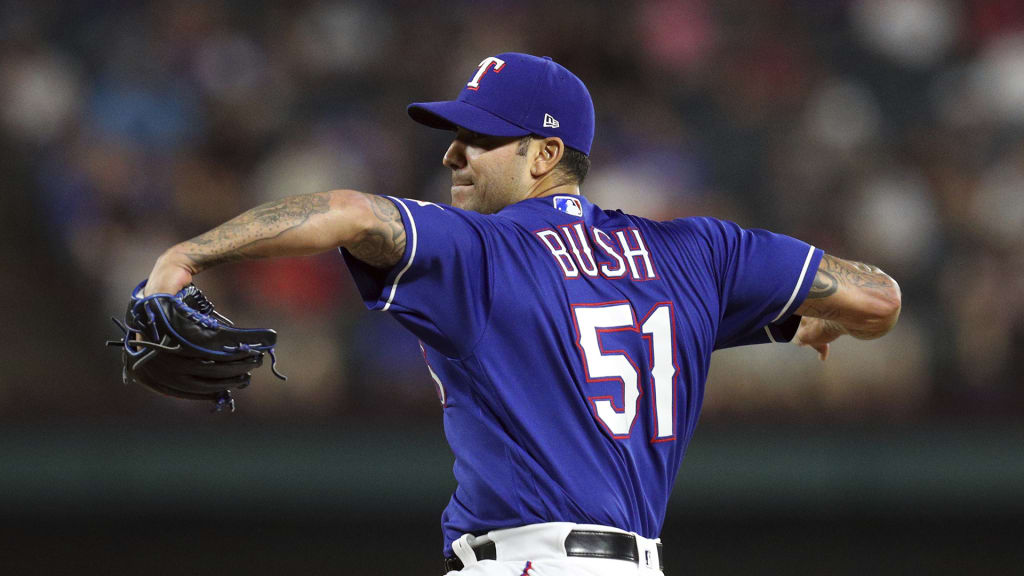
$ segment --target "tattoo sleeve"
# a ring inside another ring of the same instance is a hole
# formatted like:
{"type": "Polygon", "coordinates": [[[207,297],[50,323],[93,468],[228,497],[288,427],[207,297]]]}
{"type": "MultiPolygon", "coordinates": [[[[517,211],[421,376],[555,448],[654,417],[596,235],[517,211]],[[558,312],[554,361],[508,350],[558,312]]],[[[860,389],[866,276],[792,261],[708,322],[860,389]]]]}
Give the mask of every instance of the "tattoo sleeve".
{"type": "Polygon", "coordinates": [[[835,293],[841,288],[860,288],[872,290],[890,290],[893,285],[892,279],[879,268],[863,263],[844,260],[825,253],[806,299],[818,299],[827,297],[835,293]]]}
{"type": "Polygon", "coordinates": [[[849,334],[858,338],[872,338],[883,334],[888,328],[881,331],[877,322],[864,321],[864,304],[851,305],[849,299],[843,299],[847,304],[840,304],[833,300],[824,299],[841,292],[848,291],[852,294],[861,294],[861,297],[853,301],[859,303],[885,301],[893,298],[894,292],[898,301],[899,290],[894,280],[877,267],[862,263],[845,260],[825,254],[822,260],[806,299],[801,308],[801,313],[840,326],[849,334]]]}
{"type": "Polygon", "coordinates": [[[373,219],[362,239],[346,247],[349,252],[358,259],[372,266],[379,268],[390,268],[400,261],[404,253],[406,245],[406,231],[397,207],[388,199],[379,196],[367,195],[372,211],[373,219]]]}
{"type": "Polygon", "coordinates": [[[290,197],[260,205],[213,229],[182,244],[181,251],[191,260],[195,272],[227,262],[273,255],[259,249],[288,232],[304,227],[315,215],[327,213],[330,209],[330,193],[316,193],[290,197]]]}

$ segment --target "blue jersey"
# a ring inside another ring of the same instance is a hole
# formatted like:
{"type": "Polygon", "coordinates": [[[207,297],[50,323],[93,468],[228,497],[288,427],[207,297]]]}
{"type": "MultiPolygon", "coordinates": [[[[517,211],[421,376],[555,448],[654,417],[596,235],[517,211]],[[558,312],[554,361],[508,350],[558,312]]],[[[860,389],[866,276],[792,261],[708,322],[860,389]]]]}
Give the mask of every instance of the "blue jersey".
{"type": "Polygon", "coordinates": [[[459,484],[443,515],[444,553],[451,556],[451,542],[461,535],[542,522],[561,521],[612,526],[651,538],[658,537],[676,475],[697,422],[712,351],[725,347],[790,340],[800,319],[792,314],[808,293],[822,252],[796,239],[711,218],[693,218],[657,222],[615,211],[603,210],[577,195],[526,199],[489,216],[431,203],[393,198],[408,232],[404,257],[391,271],[376,270],[341,250],[368,308],[392,312],[400,323],[418,337],[443,406],[445,435],[455,455],[454,474],[459,484]]]}

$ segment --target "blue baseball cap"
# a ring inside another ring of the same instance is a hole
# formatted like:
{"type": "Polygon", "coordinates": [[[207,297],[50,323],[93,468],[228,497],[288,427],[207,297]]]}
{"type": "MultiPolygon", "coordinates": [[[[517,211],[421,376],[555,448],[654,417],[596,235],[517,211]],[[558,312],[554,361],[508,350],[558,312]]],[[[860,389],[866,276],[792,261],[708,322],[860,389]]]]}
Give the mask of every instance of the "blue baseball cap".
{"type": "Polygon", "coordinates": [[[517,53],[503,53],[483,60],[455,101],[413,103],[406,109],[412,119],[429,127],[452,130],[460,127],[489,136],[514,137],[532,134],[544,137],[559,137],[569,147],[589,155],[594,135],[595,113],[589,91],[580,79],[550,58],[517,53]]]}

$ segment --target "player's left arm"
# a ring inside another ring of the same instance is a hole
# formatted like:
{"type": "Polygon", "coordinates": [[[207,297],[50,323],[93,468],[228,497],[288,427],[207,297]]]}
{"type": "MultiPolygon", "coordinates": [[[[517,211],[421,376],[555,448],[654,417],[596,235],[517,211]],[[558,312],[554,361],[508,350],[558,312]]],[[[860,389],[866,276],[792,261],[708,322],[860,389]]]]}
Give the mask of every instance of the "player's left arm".
{"type": "Polygon", "coordinates": [[[901,309],[902,297],[900,288],[896,281],[876,266],[845,260],[826,253],[822,258],[811,287],[805,300],[794,313],[803,317],[794,339],[795,343],[815,348],[823,360],[828,356],[828,344],[843,335],[865,340],[878,338],[888,333],[897,322],[901,309]]]}
{"type": "Polygon", "coordinates": [[[344,246],[358,259],[376,268],[388,269],[401,261],[406,245],[406,230],[397,206],[386,198],[350,190],[334,191],[292,196],[258,206],[211,230],[168,249],[157,261],[149,277],[144,294],[161,292],[174,294],[191,281],[192,276],[211,267],[238,260],[310,255],[344,246]]]}

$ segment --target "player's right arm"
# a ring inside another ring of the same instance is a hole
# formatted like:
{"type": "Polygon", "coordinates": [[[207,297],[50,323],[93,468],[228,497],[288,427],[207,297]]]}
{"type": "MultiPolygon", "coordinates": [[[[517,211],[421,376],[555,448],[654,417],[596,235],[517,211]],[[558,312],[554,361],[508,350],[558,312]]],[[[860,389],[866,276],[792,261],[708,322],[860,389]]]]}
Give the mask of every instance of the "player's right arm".
{"type": "Polygon", "coordinates": [[[288,197],[258,206],[199,236],[171,247],[157,261],[149,277],[144,293],[175,293],[190,282],[193,275],[216,265],[237,260],[309,255],[342,247],[360,260],[374,267],[385,269],[397,264],[404,253],[406,241],[405,226],[395,204],[383,197],[350,190],[336,190],[288,197]]]}
{"type": "Polygon", "coordinates": [[[807,297],[795,313],[804,317],[794,339],[797,344],[809,346],[817,350],[824,360],[828,354],[828,343],[845,334],[860,339],[873,339],[881,337],[890,331],[897,321],[901,310],[901,291],[896,281],[874,265],[845,260],[825,253],[822,258],[807,297]]]}

